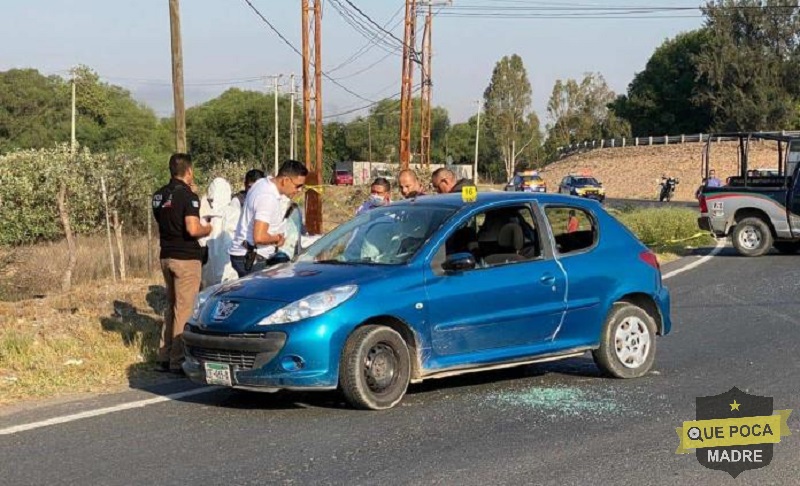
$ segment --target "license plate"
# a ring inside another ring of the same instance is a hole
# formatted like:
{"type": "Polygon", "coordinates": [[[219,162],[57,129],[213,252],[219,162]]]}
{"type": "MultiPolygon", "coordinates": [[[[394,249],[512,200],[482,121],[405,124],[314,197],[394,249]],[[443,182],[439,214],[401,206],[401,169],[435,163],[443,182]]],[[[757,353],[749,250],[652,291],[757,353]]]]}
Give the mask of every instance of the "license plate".
{"type": "Polygon", "coordinates": [[[225,364],[204,362],[206,383],[210,385],[215,385],[232,386],[231,374],[229,365],[225,364]]]}

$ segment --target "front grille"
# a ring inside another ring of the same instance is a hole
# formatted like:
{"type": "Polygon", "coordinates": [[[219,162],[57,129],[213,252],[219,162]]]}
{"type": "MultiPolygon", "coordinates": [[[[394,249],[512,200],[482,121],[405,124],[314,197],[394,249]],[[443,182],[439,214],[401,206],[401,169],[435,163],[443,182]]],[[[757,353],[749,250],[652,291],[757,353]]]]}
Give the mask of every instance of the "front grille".
{"type": "Polygon", "coordinates": [[[241,369],[252,369],[257,355],[255,352],[249,352],[226,350],[197,347],[189,347],[189,353],[198,360],[212,362],[234,365],[241,369]]]}

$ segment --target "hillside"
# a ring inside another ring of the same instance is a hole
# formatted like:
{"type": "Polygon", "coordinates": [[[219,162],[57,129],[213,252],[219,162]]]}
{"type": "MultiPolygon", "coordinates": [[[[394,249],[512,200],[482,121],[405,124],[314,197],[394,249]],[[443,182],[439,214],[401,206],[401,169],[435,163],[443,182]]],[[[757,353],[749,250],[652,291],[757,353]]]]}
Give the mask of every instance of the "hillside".
{"type": "MultiPolygon", "coordinates": [[[[602,149],[572,156],[549,165],[539,172],[547,182],[549,191],[556,191],[561,180],[566,174],[587,171],[603,183],[608,198],[657,199],[661,174],[679,178],[675,200],[694,201],[694,192],[701,182],[701,163],[704,143],[663,146],[646,146],[602,149]]],[[[738,144],[734,142],[722,142],[713,144],[711,152],[711,168],[716,169],[717,175],[721,180],[738,173],[738,144]]],[[[777,168],[777,143],[765,142],[751,145],[749,168],[777,168]]]]}

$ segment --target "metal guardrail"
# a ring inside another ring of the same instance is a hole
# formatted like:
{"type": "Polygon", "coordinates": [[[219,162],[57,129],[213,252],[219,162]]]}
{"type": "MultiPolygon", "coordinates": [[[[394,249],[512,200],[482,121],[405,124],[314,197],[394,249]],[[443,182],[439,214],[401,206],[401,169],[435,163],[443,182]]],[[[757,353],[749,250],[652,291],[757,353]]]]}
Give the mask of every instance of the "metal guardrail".
{"type": "MultiPolygon", "coordinates": [[[[683,135],[665,136],[631,137],[622,137],[609,139],[585,141],[556,148],[558,153],[562,157],[598,149],[637,146],[670,145],[692,143],[699,143],[708,142],[710,138],[713,142],[736,141],[738,137],[722,137],[711,134],[681,134],[683,135]]],[[[788,135],[800,135],[799,131],[787,131],[764,132],[757,133],[788,135]]]]}

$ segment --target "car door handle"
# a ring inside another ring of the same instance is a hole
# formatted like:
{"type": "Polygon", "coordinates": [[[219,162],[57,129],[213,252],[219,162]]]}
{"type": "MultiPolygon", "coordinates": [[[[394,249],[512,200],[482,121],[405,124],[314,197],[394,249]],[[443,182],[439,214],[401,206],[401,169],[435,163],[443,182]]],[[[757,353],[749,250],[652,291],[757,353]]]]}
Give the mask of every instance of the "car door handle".
{"type": "Polygon", "coordinates": [[[550,286],[554,285],[556,280],[556,279],[553,275],[549,274],[544,274],[540,279],[540,281],[543,285],[550,286]]]}

